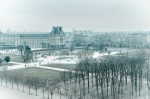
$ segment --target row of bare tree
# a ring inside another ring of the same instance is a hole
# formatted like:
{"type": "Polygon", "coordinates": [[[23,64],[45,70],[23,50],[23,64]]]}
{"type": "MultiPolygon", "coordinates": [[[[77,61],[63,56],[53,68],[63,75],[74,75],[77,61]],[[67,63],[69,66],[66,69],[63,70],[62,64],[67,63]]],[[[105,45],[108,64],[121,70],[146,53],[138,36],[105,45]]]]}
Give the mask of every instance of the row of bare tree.
{"type": "Polygon", "coordinates": [[[141,57],[136,57],[118,56],[116,56],[111,57],[107,57],[99,59],[87,58],[81,59],[79,63],[77,65],[75,71],[66,72],[62,72],[60,78],[58,79],[49,80],[46,78],[41,80],[38,75],[33,76],[25,75],[20,75],[16,73],[12,74],[10,74],[6,71],[4,71],[0,72],[1,86],[4,82],[7,86],[8,81],[10,83],[13,89],[15,84],[20,91],[19,86],[21,86],[23,93],[24,91],[24,86],[28,88],[28,91],[30,95],[30,90],[31,88],[35,90],[36,95],[38,95],[37,93],[39,89],[42,90],[43,96],[44,98],[45,96],[45,91],[47,94],[47,98],[50,99],[49,95],[50,95],[52,99],[53,94],[56,93],[60,95],[60,99],[64,96],[68,99],[100,99],[98,98],[107,99],[126,99],[125,95],[126,96],[130,96],[128,97],[131,98],[136,97],[141,95],[142,86],[142,82],[146,79],[147,79],[147,83],[149,90],[150,88],[150,82],[149,71],[150,69],[148,61],[145,58],[141,57]]]}
{"type": "Polygon", "coordinates": [[[62,73],[61,77],[64,84],[67,88],[63,89],[68,89],[68,87],[72,89],[72,91],[68,90],[68,91],[70,94],[68,95],[72,95],[70,99],[77,99],[76,96],[81,99],[99,99],[100,97],[103,99],[121,99],[126,98],[125,95],[129,96],[131,98],[136,97],[141,95],[142,83],[144,78],[145,79],[146,78],[147,68],[146,70],[147,65],[149,67],[146,63],[146,59],[142,57],[136,57],[118,56],[116,56],[111,57],[107,57],[99,59],[87,58],[82,59],[78,64],[75,71],[71,72],[66,72],[62,73]]]}
{"type": "MultiPolygon", "coordinates": [[[[21,75],[17,72],[9,73],[11,72],[4,70],[6,71],[1,71],[0,74],[0,78],[1,86],[4,85],[7,87],[9,83],[9,87],[11,84],[12,89],[14,89],[14,86],[19,90],[17,91],[22,90],[24,92],[25,92],[25,88],[28,89],[28,93],[30,94],[34,92],[32,91],[31,93],[31,89],[34,90],[35,90],[35,94],[37,97],[38,93],[38,89],[41,94],[42,91],[43,96],[42,94],[43,98],[47,97],[47,99],[50,99],[49,95],[50,96],[51,94],[51,99],[52,99],[52,97],[54,93],[59,94],[60,92],[60,88],[59,88],[61,84],[59,84],[60,80],[61,79],[57,79],[49,80],[48,78],[44,78],[40,79],[42,78],[38,76],[40,75],[21,75]],[[45,93],[47,93],[47,96],[45,96],[45,93]]],[[[60,99],[61,99],[61,93],[60,95],[60,99]]]]}

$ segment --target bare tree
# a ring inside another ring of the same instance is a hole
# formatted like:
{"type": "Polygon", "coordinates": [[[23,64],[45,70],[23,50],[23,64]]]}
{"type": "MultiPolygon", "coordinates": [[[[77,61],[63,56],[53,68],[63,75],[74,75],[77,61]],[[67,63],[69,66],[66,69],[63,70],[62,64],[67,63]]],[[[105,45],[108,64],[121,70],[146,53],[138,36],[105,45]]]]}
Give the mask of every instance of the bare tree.
{"type": "Polygon", "coordinates": [[[1,67],[1,63],[3,62],[3,59],[0,59],[0,65],[1,67]]]}
{"type": "Polygon", "coordinates": [[[30,91],[31,87],[33,87],[33,77],[32,76],[29,76],[25,77],[25,83],[28,88],[29,92],[29,94],[31,94],[30,91]]]}
{"type": "Polygon", "coordinates": [[[34,88],[36,92],[36,97],[37,95],[37,90],[39,89],[40,85],[40,80],[38,76],[34,76],[32,80],[33,80],[33,88],[34,88]]]}

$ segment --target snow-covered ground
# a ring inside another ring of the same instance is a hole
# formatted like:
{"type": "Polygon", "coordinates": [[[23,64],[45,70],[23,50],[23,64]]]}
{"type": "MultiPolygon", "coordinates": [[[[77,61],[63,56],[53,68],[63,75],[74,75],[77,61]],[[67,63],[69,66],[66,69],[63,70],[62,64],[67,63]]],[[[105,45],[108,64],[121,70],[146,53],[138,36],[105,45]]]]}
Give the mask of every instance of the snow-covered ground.
{"type": "MultiPolygon", "coordinates": [[[[30,67],[36,67],[46,69],[48,69],[60,71],[68,71],[67,69],[63,69],[51,67],[49,67],[39,66],[41,65],[53,63],[70,64],[76,64],[78,61],[77,56],[64,56],[67,58],[58,59],[62,57],[56,56],[48,56],[45,58],[41,57],[37,59],[38,61],[39,62],[31,63],[24,63],[10,62],[15,64],[16,64],[16,65],[5,67],[0,67],[0,70],[4,70],[5,69],[10,70],[23,68],[30,67]]],[[[43,94],[41,93],[40,92],[40,96],[35,96],[35,94],[30,95],[29,96],[28,91],[27,89],[25,93],[21,92],[23,91],[18,91],[17,88],[11,89],[11,86],[7,87],[3,86],[0,86],[0,99],[43,99],[41,95],[43,94]]],[[[101,56],[110,55],[114,55],[120,53],[120,51],[114,51],[110,53],[104,53],[94,52],[93,57],[94,58],[103,57],[101,56]]],[[[145,95],[141,97],[137,97],[136,99],[150,99],[146,93],[145,95]]],[[[53,99],[59,99],[59,96],[54,94],[53,99]]],[[[9,53],[11,52],[0,51],[2,53],[9,53]]],[[[45,94],[46,98],[47,99],[47,94],[45,94]]],[[[143,90],[146,92],[147,94],[147,90],[143,90]]],[[[34,94],[34,91],[33,92],[34,94]]]]}
{"type": "Polygon", "coordinates": [[[21,91],[16,90],[18,89],[11,89],[10,87],[0,86],[0,99],[41,99],[43,98],[33,95],[28,95],[28,93],[24,93],[21,91]]]}
{"type": "MultiPolygon", "coordinates": [[[[4,82],[1,87],[0,85],[0,99],[46,99],[48,98],[48,94],[49,93],[45,92],[44,97],[45,98],[43,98],[43,94],[41,89],[40,88],[37,92],[37,96],[36,97],[35,93],[36,95],[35,90],[31,89],[30,91],[30,95],[28,89],[27,87],[24,87],[24,92],[23,92],[21,84],[19,87],[19,91],[15,84],[14,83],[14,87],[12,90],[11,86],[12,85],[8,83],[8,86],[6,87],[4,82]]],[[[54,99],[60,99],[60,98],[59,94],[55,94],[57,93],[55,92],[52,97],[54,99]]],[[[61,99],[67,99],[63,96],[61,96],[61,99]]],[[[49,97],[51,97],[50,94],[49,97]]]]}
{"type": "MultiPolygon", "coordinates": [[[[19,69],[29,67],[37,67],[41,66],[41,68],[46,69],[58,70],[57,68],[45,67],[44,67],[40,65],[53,64],[59,64],[57,63],[62,64],[74,64],[78,63],[79,60],[78,60],[77,56],[73,55],[69,56],[62,56],[64,57],[56,56],[48,56],[44,58],[45,57],[39,57],[37,60],[37,62],[27,63],[9,62],[12,63],[16,64],[16,65],[5,67],[0,67],[0,70],[8,70],[19,69]]],[[[108,53],[104,53],[94,52],[93,57],[93,58],[97,58],[107,55],[114,55],[120,53],[119,51],[113,51],[115,52],[108,53]]],[[[66,70],[59,70],[62,71],[68,71],[66,70]]]]}
{"type": "Polygon", "coordinates": [[[40,66],[39,63],[33,63],[23,64],[23,63],[18,65],[8,66],[0,67],[0,71],[8,70],[12,70],[24,68],[29,67],[34,67],[46,69],[60,71],[70,71],[67,69],[63,69],[51,67],[48,67],[40,66]],[[26,65],[26,66],[25,67],[25,65],[26,65]]]}
{"type": "MultiPolygon", "coordinates": [[[[75,64],[79,62],[78,56],[74,55],[70,55],[72,56],[64,56],[63,55],[64,59],[58,59],[62,57],[58,56],[48,56],[44,58],[45,57],[40,57],[36,60],[40,62],[40,64],[44,65],[45,64],[55,63],[68,64],[75,64]]],[[[108,53],[104,53],[94,52],[93,56],[91,57],[96,58],[97,58],[107,55],[114,55],[120,53],[120,51],[113,51],[115,52],[108,53]]]]}
{"type": "Polygon", "coordinates": [[[113,51],[115,52],[105,53],[94,52],[93,57],[93,58],[97,58],[107,55],[114,55],[120,53],[119,51],[113,51]]]}
{"type": "Polygon", "coordinates": [[[55,63],[68,64],[75,64],[79,61],[78,60],[76,56],[71,56],[67,57],[67,56],[63,59],[58,59],[62,57],[57,56],[48,56],[45,58],[41,57],[36,60],[40,62],[41,62],[42,65],[46,64],[55,63]]]}
{"type": "Polygon", "coordinates": [[[0,50],[0,53],[5,54],[21,54],[19,53],[21,52],[16,49],[13,49],[9,50],[0,50]]]}
{"type": "MultiPolygon", "coordinates": [[[[43,99],[47,99],[47,92],[45,92],[44,96],[46,97],[44,98],[43,98],[42,94],[43,95],[41,90],[38,90],[38,94],[39,95],[35,96],[35,90],[31,89],[31,93],[29,96],[28,89],[29,88],[25,88],[25,92],[22,91],[22,86],[19,87],[19,92],[18,90],[15,84],[14,83],[14,87],[12,90],[11,85],[12,84],[8,84],[7,88],[5,85],[5,84],[4,82],[2,86],[0,86],[0,99],[43,99]]],[[[133,99],[150,99],[148,95],[148,91],[146,87],[146,85],[147,84],[143,83],[143,88],[141,92],[141,96],[139,96],[132,98],[133,99]]],[[[59,95],[58,94],[54,94],[53,97],[53,99],[60,99],[59,95]]],[[[130,96],[127,96],[123,99],[131,99],[131,96],[129,95],[130,96]]],[[[68,99],[66,98],[62,96],[61,99],[68,99]]]]}

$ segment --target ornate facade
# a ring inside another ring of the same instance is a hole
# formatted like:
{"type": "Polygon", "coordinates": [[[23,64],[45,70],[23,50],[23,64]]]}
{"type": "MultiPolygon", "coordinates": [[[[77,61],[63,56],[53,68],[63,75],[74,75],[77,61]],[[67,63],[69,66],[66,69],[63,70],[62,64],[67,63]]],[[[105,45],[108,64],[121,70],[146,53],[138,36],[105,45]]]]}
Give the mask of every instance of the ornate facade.
{"type": "Polygon", "coordinates": [[[0,36],[0,45],[14,45],[12,46],[24,45],[32,47],[42,47],[44,45],[47,47],[65,47],[66,45],[66,36],[62,29],[62,27],[54,27],[53,25],[52,30],[50,33],[40,34],[35,34],[31,33],[33,34],[27,33],[29,34],[23,33],[25,34],[15,34],[1,33],[0,36]]]}
{"type": "Polygon", "coordinates": [[[62,48],[66,46],[66,36],[65,31],[64,33],[62,27],[54,27],[53,25],[52,30],[49,36],[49,45],[56,48],[62,48]]]}

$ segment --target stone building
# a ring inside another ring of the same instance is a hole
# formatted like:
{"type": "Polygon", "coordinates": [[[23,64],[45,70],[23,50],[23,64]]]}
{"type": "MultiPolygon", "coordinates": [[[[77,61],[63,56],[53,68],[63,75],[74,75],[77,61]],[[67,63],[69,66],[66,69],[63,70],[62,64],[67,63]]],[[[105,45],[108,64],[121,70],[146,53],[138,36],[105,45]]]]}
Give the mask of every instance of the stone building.
{"type": "Polygon", "coordinates": [[[58,26],[56,27],[55,28],[53,25],[52,30],[49,35],[49,45],[56,48],[64,48],[66,45],[66,35],[64,31],[63,32],[63,28],[58,26]]]}
{"type": "Polygon", "coordinates": [[[66,46],[66,35],[64,31],[63,33],[62,27],[57,27],[59,26],[55,27],[53,25],[52,30],[50,33],[24,33],[16,34],[4,33],[0,33],[0,45],[14,45],[12,46],[24,45],[36,48],[42,47],[44,44],[45,46],[50,48],[51,47],[60,48],[61,46],[61,48],[66,46]]]}
{"type": "Polygon", "coordinates": [[[3,45],[12,45],[16,46],[20,44],[20,35],[18,34],[7,34],[1,33],[0,36],[0,44],[3,45]]]}
{"type": "Polygon", "coordinates": [[[33,47],[42,47],[42,43],[46,43],[46,45],[49,41],[48,35],[49,36],[48,34],[20,34],[20,40],[21,38],[20,43],[20,45],[25,45],[33,47]]]}
{"type": "Polygon", "coordinates": [[[78,47],[84,46],[88,44],[91,44],[92,43],[93,33],[92,31],[82,30],[73,30],[74,36],[74,41],[73,39],[74,44],[78,47]]]}

